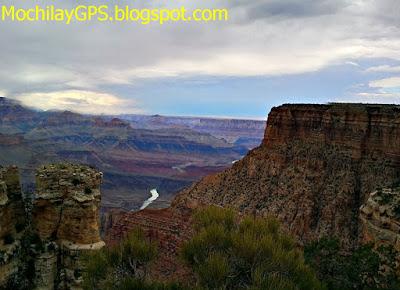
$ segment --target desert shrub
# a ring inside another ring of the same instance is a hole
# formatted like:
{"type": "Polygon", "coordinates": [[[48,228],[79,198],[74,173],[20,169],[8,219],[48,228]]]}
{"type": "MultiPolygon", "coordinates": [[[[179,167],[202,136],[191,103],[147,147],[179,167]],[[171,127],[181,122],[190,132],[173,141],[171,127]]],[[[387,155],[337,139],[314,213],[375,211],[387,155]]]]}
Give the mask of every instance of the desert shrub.
{"type": "Polygon", "coordinates": [[[395,214],[396,218],[400,219],[400,204],[396,204],[398,205],[395,205],[393,209],[393,213],[395,214]]]}
{"type": "Polygon", "coordinates": [[[363,245],[357,248],[350,253],[346,253],[341,247],[338,239],[323,238],[318,241],[313,242],[305,247],[305,258],[307,263],[316,270],[319,279],[326,284],[329,290],[372,289],[400,289],[396,287],[397,280],[393,275],[384,275],[380,271],[380,267],[386,259],[386,254],[389,257],[395,257],[392,253],[385,254],[383,250],[379,251],[374,251],[371,245],[363,245]]]}
{"type": "Polygon", "coordinates": [[[79,185],[81,183],[79,179],[75,178],[72,180],[72,184],[75,186],[79,185]]]}
{"type": "Polygon", "coordinates": [[[0,251],[0,265],[3,264],[6,256],[6,252],[1,250],[0,251]]]}
{"type": "Polygon", "coordinates": [[[92,193],[92,189],[88,187],[85,187],[84,192],[86,194],[91,194],[92,193]]]}
{"type": "Polygon", "coordinates": [[[395,189],[400,188],[400,179],[397,179],[394,183],[393,181],[392,188],[395,189]]]}
{"type": "Polygon", "coordinates": [[[85,271],[82,274],[84,281],[84,289],[150,289],[175,289],[173,288],[150,288],[155,287],[167,286],[162,284],[158,285],[145,282],[146,271],[148,263],[152,261],[157,256],[157,248],[155,243],[147,240],[143,232],[139,229],[133,229],[122,241],[119,245],[107,248],[84,255],[83,262],[85,271]]]}
{"type": "Polygon", "coordinates": [[[393,198],[393,195],[392,195],[388,193],[382,193],[381,196],[381,200],[380,204],[386,205],[392,202],[393,198]]]}
{"type": "Polygon", "coordinates": [[[193,219],[197,233],[182,247],[182,257],[187,264],[191,266],[197,276],[199,284],[206,289],[272,289],[276,290],[283,289],[323,289],[314,272],[304,262],[302,253],[296,248],[292,238],[282,232],[277,221],[272,218],[262,218],[246,217],[239,219],[232,210],[215,207],[208,207],[195,213],[193,219]]]}
{"type": "Polygon", "coordinates": [[[16,223],[15,228],[17,233],[18,233],[22,232],[25,228],[25,224],[23,223],[16,223]]]}
{"type": "Polygon", "coordinates": [[[7,234],[3,237],[3,241],[5,245],[9,245],[14,243],[15,240],[12,234],[10,233],[7,234]]]}

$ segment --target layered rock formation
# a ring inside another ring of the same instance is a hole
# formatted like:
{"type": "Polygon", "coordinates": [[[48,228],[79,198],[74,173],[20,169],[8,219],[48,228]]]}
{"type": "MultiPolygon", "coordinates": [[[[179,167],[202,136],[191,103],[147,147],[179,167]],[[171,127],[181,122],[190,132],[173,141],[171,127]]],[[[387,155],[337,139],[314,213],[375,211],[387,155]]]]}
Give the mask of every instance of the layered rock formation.
{"type": "Polygon", "coordinates": [[[325,236],[338,236],[346,246],[351,246],[357,243],[360,231],[358,218],[359,208],[367,199],[370,192],[382,185],[390,184],[400,176],[400,110],[399,106],[346,104],[331,104],[329,105],[285,105],[272,109],[268,119],[265,137],[261,146],[253,150],[242,160],[226,171],[206,178],[179,194],[173,203],[173,208],[182,210],[194,208],[202,204],[215,204],[232,207],[244,212],[262,215],[276,215],[291,233],[296,235],[301,243],[325,236]]]}
{"type": "Polygon", "coordinates": [[[208,119],[203,121],[198,118],[155,118],[161,122],[151,122],[154,118],[143,116],[146,120],[128,121],[122,116],[88,116],[66,111],[38,111],[30,109],[13,100],[0,97],[0,164],[18,164],[22,174],[21,178],[25,187],[33,188],[36,168],[45,164],[67,161],[74,163],[82,163],[94,166],[105,173],[103,186],[102,207],[103,212],[113,208],[136,211],[147,197],[149,190],[156,188],[165,202],[162,206],[168,206],[174,195],[178,191],[204,176],[220,171],[230,166],[232,161],[239,159],[248,151],[247,142],[260,144],[265,123],[257,121],[229,120],[218,120],[208,119]],[[222,136],[223,131],[234,137],[222,136]],[[189,124],[197,125],[193,128],[189,124]]]}
{"type": "Polygon", "coordinates": [[[17,273],[20,260],[19,253],[21,244],[20,241],[26,223],[25,218],[25,210],[22,198],[18,172],[18,168],[14,167],[4,168],[0,167],[0,285],[2,285],[12,276],[17,273]]]}
{"type": "Polygon", "coordinates": [[[81,282],[81,268],[79,257],[82,252],[99,249],[105,245],[100,236],[99,214],[100,200],[100,186],[103,175],[92,168],[85,166],[66,164],[44,166],[38,171],[36,177],[36,184],[35,199],[33,209],[33,226],[43,244],[43,249],[36,259],[36,286],[40,289],[79,289],[81,282]]]}

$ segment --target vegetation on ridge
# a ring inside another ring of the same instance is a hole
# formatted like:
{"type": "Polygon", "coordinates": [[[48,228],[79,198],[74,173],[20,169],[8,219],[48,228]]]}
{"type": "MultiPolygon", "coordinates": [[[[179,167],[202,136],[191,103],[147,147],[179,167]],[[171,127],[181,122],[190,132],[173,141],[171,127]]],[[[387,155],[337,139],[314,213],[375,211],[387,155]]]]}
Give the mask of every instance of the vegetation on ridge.
{"type": "Polygon", "coordinates": [[[234,210],[213,206],[197,210],[193,216],[194,236],[184,244],[181,250],[182,261],[189,265],[195,277],[195,282],[186,281],[188,285],[181,285],[176,283],[168,284],[152,281],[147,272],[150,263],[157,258],[157,244],[146,239],[143,231],[137,229],[132,232],[116,247],[106,248],[85,257],[86,271],[83,276],[85,289],[126,290],[174,289],[178,290],[191,289],[206,290],[210,289],[223,290],[239,289],[262,290],[310,290],[314,289],[345,290],[400,289],[396,275],[386,269],[394,269],[395,257],[391,249],[382,247],[376,251],[369,245],[360,246],[350,253],[342,249],[338,240],[326,238],[311,243],[304,248],[304,255],[291,237],[282,231],[277,219],[248,216],[238,216],[234,210]]]}
{"type": "Polygon", "coordinates": [[[156,245],[145,238],[144,233],[140,230],[134,230],[118,246],[104,249],[86,256],[84,260],[86,270],[84,276],[84,289],[131,289],[222,289],[268,289],[279,290],[302,289],[306,290],[317,289],[324,289],[311,268],[306,265],[301,251],[296,248],[293,239],[281,232],[278,222],[270,217],[266,219],[249,217],[239,218],[234,211],[217,207],[209,207],[196,212],[194,216],[194,227],[197,233],[183,246],[181,256],[184,262],[190,265],[197,278],[195,285],[165,284],[151,281],[146,273],[149,264],[156,256],[156,245]]]}
{"type": "Polygon", "coordinates": [[[264,289],[279,290],[302,289],[306,290],[317,289],[323,289],[312,269],[305,264],[301,251],[296,248],[293,239],[281,231],[278,222],[272,218],[258,218],[247,216],[240,220],[232,210],[215,207],[210,207],[199,211],[194,216],[194,224],[197,234],[183,246],[182,255],[185,261],[192,266],[201,287],[205,289],[264,289]]]}

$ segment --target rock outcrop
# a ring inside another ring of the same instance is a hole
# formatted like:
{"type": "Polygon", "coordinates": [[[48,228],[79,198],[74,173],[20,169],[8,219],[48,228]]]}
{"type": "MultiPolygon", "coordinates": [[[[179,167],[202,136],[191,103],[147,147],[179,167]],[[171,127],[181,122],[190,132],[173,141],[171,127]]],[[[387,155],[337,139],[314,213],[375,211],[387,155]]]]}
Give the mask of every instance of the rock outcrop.
{"type": "Polygon", "coordinates": [[[400,187],[397,187],[381,189],[373,192],[365,203],[360,209],[360,219],[362,223],[362,234],[364,242],[373,244],[376,248],[388,246],[393,248],[395,256],[394,258],[397,268],[398,275],[400,272],[400,187]]]}
{"type": "Polygon", "coordinates": [[[174,209],[183,210],[194,208],[202,204],[214,204],[232,207],[244,212],[260,215],[276,215],[288,230],[297,236],[299,242],[306,242],[324,236],[338,236],[344,244],[351,247],[358,242],[360,233],[358,215],[360,206],[367,200],[370,192],[379,187],[392,183],[400,176],[400,107],[387,105],[331,104],[329,105],[285,105],[272,109],[269,116],[262,146],[253,150],[242,160],[234,164],[233,167],[221,173],[207,177],[179,194],[173,203],[174,209]]]}
{"type": "Polygon", "coordinates": [[[58,164],[45,166],[38,170],[36,176],[36,184],[35,199],[33,207],[33,226],[43,244],[43,249],[36,260],[36,286],[40,289],[79,289],[81,282],[81,268],[79,257],[82,252],[99,249],[105,245],[100,236],[99,214],[100,200],[100,186],[102,178],[102,174],[87,166],[66,164],[58,164]]]}
{"type": "Polygon", "coordinates": [[[11,276],[15,275],[18,270],[20,259],[19,252],[21,245],[20,240],[26,223],[25,218],[25,210],[22,198],[19,178],[18,169],[15,167],[4,168],[0,167],[0,285],[4,285],[11,276]]]}
{"type": "Polygon", "coordinates": [[[86,166],[68,164],[48,165],[37,171],[37,185],[33,205],[29,196],[22,196],[18,168],[14,166],[7,168],[0,167],[0,289],[41,289],[45,290],[62,289],[81,289],[81,276],[82,268],[80,256],[83,252],[100,249],[105,244],[100,238],[99,214],[100,200],[100,186],[103,175],[92,168],[86,166]]]}

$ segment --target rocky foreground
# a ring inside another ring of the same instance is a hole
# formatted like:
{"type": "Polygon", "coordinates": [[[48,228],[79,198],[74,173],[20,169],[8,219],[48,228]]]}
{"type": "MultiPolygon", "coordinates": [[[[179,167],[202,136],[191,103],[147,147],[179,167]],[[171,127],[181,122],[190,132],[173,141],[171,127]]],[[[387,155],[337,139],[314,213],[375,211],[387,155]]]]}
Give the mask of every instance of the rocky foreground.
{"type": "MultiPolygon", "coordinates": [[[[377,246],[381,243],[388,224],[393,225],[394,233],[387,242],[399,249],[399,215],[384,216],[385,222],[378,222],[376,214],[369,218],[363,217],[365,210],[370,207],[370,195],[379,188],[390,188],[400,177],[400,107],[387,105],[331,104],[329,105],[285,105],[272,109],[268,119],[265,136],[261,146],[253,150],[243,159],[221,173],[209,176],[180,193],[173,202],[170,215],[176,216],[170,224],[186,222],[192,210],[204,205],[213,204],[234,208],[242,212],[262,216],[273,215],[279,218],[287,230],[296,236],[300,245],[324,237],[338,237],[345,248],[350,249],[366,241],[375,241],[377,246]],[[375,230],[370,230],[369,224],[374,224],[375,230]],[[360,207],[364,208],[360,219],[360,207]]],[[[141,226],[148,232],[159,232],[158,224],[163,224],[162,230],[172,236],[179,237],[174,227],[169,227],[170,221],[152,212],[144,212],[126,214],[115,221],[109,232],[108,239],[114,241],[123,236],[124,232],[135,224],[141,226]]],[[[179,265],[179,260],[176,256],[168,261],[179,265]]],[[[156,269],[154,275],[164,274],[156,269]]],[[[165,251],[176,252],[166,246],[165,251]]],[[[170,275],[164,275],[164,279],[171,279],[170,275]]]]}
{"type": "Polygon", "coordinates": [[[46,165],[36,171],[36,189],[33,199],[33,205],[28,197],[22,198],[17,167],[2,168],[0,172],[0,285],[8,289],[25,289],[23,285],[35,285],[36,289],[80,289],[82,281],[82,269],[80,257],[82,253],[100,249],[106,244],[100,239],[99,224],[100,186],[103,175],[92,168],[86,166],[66,164],[46,165]]]}

